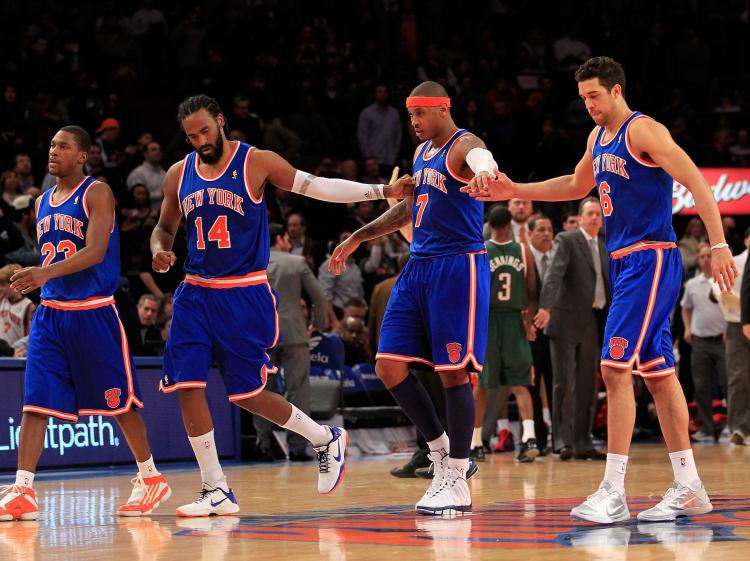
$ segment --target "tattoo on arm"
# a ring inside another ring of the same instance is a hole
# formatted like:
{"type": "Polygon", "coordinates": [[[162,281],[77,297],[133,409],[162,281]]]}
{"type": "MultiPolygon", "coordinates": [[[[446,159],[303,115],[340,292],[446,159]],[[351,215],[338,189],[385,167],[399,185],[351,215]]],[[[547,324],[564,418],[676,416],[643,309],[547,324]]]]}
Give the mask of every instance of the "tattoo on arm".
{"type": "Polygon", "coordinates": [[[298,191],[298,194],[302,195],[306,195],[305,194],[309,186],[316,178],[317,177],[312,174],[308,174],[298,191]]]}
{"type": "Polygon", "coordinates": [[[371,223],[367,224],[358,230],[355,235],[364,241],[373,239],[398,230],[411,222],[411,199],[407,198],[398,203],[371,223]]]}

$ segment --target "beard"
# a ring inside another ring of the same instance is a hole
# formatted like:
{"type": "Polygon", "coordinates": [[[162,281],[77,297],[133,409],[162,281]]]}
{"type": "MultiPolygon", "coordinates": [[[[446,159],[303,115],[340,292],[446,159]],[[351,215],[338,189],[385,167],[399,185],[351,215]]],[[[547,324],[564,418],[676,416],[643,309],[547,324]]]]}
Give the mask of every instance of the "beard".
{"type": "Polygon", "coordinates": [[[222,157],[224,150],[224,143],[221,131],[217,126],[217,139],[216,144],[205,144],[198,149],[197,152],[198,156],[203,163],[209,165],[216,164],[222,157]],[[204,153],[202,150],[209,147],[213,149],[211,153],[204,153]]]}

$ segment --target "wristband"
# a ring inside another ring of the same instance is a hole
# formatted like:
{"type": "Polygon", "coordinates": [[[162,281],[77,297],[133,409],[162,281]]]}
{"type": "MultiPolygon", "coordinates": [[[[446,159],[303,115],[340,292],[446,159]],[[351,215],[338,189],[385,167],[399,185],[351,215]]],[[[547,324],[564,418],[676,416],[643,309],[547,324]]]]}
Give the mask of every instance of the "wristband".
{"type": "Polygon", "coordinates": [[[711,246],[711,249],[712,251],[717,249],[728,248],[729,246],[727,243],[723,242],[711,246]]]}

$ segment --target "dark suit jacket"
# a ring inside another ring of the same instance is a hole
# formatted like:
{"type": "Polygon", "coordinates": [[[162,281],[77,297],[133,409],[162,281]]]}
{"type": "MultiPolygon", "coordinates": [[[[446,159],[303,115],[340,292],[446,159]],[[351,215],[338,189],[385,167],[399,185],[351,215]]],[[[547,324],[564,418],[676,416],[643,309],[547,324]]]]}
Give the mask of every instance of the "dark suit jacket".
{"type": "MultiPolygon", "coordinates": [[[[591,322],[591,314],[581,313],[591,309],[594,298],[596,282],[596,274],[590,248],[581,230],[573,232],[562,232],[555,238],[555,251],[547,272],[540,299],[540,307],[549,309],[551,316],[546,332],[549,337],[577,341],[581,334],[585,332],[586,322],[591,322]]],[[[599,253],[606,297],[605,313],[611,299],[608,272],[608,259],[604,239],[601,235],[598,240],[599,253]]]]}
{"type": "Polygon", "coordinates": [[[750,324],[750,257],[746,261],[742,275],[740,294],[741,310],[741,325],[750,324]]]}

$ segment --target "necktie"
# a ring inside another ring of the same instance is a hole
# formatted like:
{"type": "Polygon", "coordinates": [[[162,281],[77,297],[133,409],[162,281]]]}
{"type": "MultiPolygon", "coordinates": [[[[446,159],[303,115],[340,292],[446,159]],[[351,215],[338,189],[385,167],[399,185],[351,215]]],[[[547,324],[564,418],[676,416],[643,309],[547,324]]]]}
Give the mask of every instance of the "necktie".
{"type": "Polygon", "coordinates": [[[547,254],[543,254],[541,258],[540,269],[540,279],[543,283],[544,281],[547,269],[549,259],[547,254]]]}
{"type": "Polygon", "coordinates": [[[596,274],[595,297],[594,295],[593,307],[597,309],[601,309],[605,307],[606,303],[606,296],[602,272],[601,261],[596,241],[593,239],[589,240],[589,244],[596,274]]]}
{"type": "Polygon", "coordinates": [[[528,245],[527,236],[525,225],[521,225],[520,229],[519,230],[519,242],[525,245],[528,245]]]}

